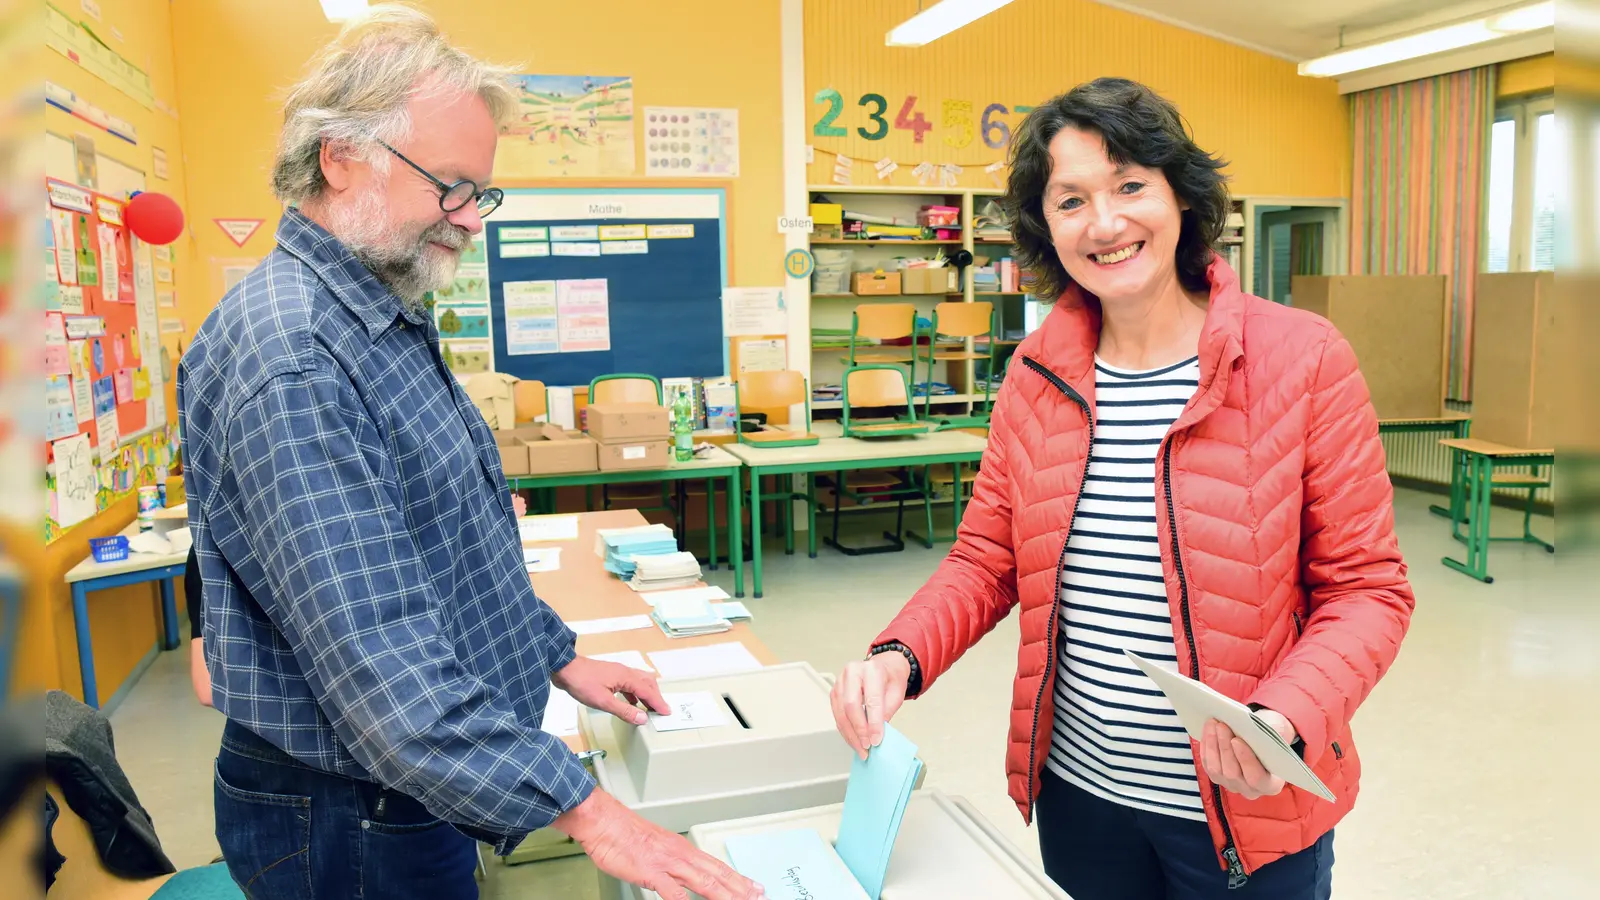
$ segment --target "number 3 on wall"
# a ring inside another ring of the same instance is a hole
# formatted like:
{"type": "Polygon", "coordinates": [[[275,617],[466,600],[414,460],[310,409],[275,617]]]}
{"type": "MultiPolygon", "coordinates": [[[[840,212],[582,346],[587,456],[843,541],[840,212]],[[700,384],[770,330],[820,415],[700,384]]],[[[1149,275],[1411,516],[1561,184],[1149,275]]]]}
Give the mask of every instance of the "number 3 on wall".
{"type": "Polygon", "coordinates": [[[887,108],[887,101],[883,96],[875,93],[868,93],[861,96],[858,105],[865,107],[871,104],[876,104],[877,110],[868,113],[868,118],[876,124],[876,129],[869,132],[866,128],[858,127],[857,131],[861,138],[874,141],[883,139],[888,134],[889,124],[883,115],[887,108]]]}
{"type": "Polygon", "coordinates": [[[817,92],[814,97],[814,103],[829,103],[829,109],[813,127],[813,135],[819,137],[843,137],[847,135],[847,129],[832,124],[840,115],[843,110],[843,101],[842,96],[838,90],[831,88],[825,88],[817,92]]]}

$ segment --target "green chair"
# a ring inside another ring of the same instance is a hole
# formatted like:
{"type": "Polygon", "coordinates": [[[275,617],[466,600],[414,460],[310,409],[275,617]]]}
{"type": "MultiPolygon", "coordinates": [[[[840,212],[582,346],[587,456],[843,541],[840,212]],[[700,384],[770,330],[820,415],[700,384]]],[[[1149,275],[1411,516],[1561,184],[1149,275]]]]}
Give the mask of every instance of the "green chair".
{"type": "MultiPolygon", "coordinates": [[[[827,544],[849,556],[904,550],[904,513],[906,500],[922,499],[928,536],[933,534],[931,494],[925,482],[920,483],[905,470],[856,470],[819,477],[818,483],[831,489],[833,495],[831,536],[825,540],[827,544]],[[869,546],[847,546],[839,539],[840,505],[844,497],[862,505],[890,500],[896,503],[896,530],[882,532],[888,543],[869,546]]],[[[893,365],[864,365],[846,369],[842,381],[844,436],[855,438],[907,437],[927,433],[931,425],[917,420],[906,373],[893,365]],[[875,409],[904,408],[904,414],[888,420],[864,421],[854,414],[858,407],[875,409]]],[[[924,546],[932,547],[932,540],[923,539],[924,546]]]]}
{"type": "MultiPolygon", "coordinates": [[[[963,302],[940,302],[932,312],[927,355],[929,377],[931,382],[935,362],[987,361],[992,372],[995,359],[995,316],[993,304],[987,301],[963,302]],[[966,350],[965,341],[987,337],[987,351],[966,350]],[[939,349],[939,339],[959,339],[964,343],[958,348],[939,349]]],[[[986,378],[983,406],[971,415],[935,417],[932,413],[932,391],[924,397],[924,418],[936,423],[940,430],[987,427],[992,406],[992,394],[986,378]]]]}
{"type": "Polygon", "coordinates": [[[917,311],[914,303],[871,303],[857,306],[853,312],[849,346],[845,357],[841,360],[848,369],[867,364],[910,365],[910,383],[916,383],[918,351],[917,340],[919,333],[916,323],[917,311]],[[909,339],[909,345],[903,347],[876,345],[866,342],[909,339]]]}
{"type": "MultiPolygon", "coordinates": [[[[736,383],[736,403],[741,423],[737,439],[744,445],[767,448],[814,446],[821,440],[811,430],[810,389],[803,374],[794,370],[743,372],[736,383]],[[762,413],[766,420],[760,431],[744,432],[742,421],[746,413],[762,413]],[[791,407],[803,404],[805,417],[801,431],[788,429],[791,407]]],[[[812,559],[817,556],[816,543],[815,480],[807,473],[805,491],[796,491],[791,487],[771,493],[763,492],[762,502],[774,501],[783,503],[780,527],[785,537],[785,554],[794,553],[794,530],[788,504],[798,501],[806,504],[808,519],[808,554],[812,559]]],[[[762,515],[762,510],[752,508],[752,515],[762,515]]]]}

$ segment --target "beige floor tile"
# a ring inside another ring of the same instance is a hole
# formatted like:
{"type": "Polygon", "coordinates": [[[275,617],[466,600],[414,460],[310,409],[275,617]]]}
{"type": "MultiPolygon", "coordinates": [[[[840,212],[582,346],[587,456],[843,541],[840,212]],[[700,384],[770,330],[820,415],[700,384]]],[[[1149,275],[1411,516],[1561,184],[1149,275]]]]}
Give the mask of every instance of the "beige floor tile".
{"type": "MultiPolygon", "coordinates": [[[[1564,898],[1586,896],[1600,877],[1600,797],[1593,762],[1600,739],[1600,610],[1594,578],[1530,545],[1496,544],[1490,555],[1495,584],[1485,586],[1441,566],[1439,558],[1459,551],[1444,522],[1426,512],[1431,496],[1401,491],[1396,518],[1418,597],[1418,611],[1398,662],[1355,717],[1364,766],[1363,791],[1355,811],[1337,832],[1336,897],[1369,900],[1412,898],[1564,898]]],[[[768,596],[749,600],[757,633],[781,659],[807,659],[821,671],[834,671],[855,658],[934,568],[943,553],[912,546],[902,553],[847,559],[824,548],[820,559],[768,554],[768,596]]],[[[165,653],[113,714],[120,758],[177,864],[205,864],[216,854],[210,796],[210,771],[222,718],[192,702],[181,653],[165,653]]],[[[908,704],[894,722],[922,748],[930,786],[964,796],[1030,856],[1038,856],[1034,838],[1005,794],[1002,758],[1018,631],[1012,616],[971,651],[924,699],[908,704]]],[[[485,898],[598,897],[594,872],[585,859],[579,858],[511,867],[490,863],[485,898]]],[[[1510,534],[1520,518],[1497,510],[1495,525],[1510,534]]],[[[731,575],[723,570],[712,579],[731,588],[731,575]]],[[[1550,522],[1545,518],[1534,525],[1548,535],[1550,522]]]]}

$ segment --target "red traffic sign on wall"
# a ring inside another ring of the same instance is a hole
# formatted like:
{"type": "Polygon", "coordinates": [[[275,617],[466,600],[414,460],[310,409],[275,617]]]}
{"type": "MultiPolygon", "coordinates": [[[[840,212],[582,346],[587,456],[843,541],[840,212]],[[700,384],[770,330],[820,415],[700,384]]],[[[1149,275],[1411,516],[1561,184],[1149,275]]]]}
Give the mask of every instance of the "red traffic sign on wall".
{"type": "Polygon", "coordinates": [[[264,219],[233,219],[217,218],[213,220],[236,245],[242,248],[246,242],[259,228],[263,223],[264,219]]]}

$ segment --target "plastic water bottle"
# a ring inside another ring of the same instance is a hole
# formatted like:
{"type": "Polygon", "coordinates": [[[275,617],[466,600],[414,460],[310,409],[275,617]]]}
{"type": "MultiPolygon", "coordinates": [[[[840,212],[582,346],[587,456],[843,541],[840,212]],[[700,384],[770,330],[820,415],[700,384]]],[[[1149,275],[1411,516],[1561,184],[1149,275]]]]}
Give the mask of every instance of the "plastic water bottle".
{"type": "Polygon", "coordinates": [[[692,403],[687,392],[679,392],[673,400],[672,409],[673,429],[676,461],[685,462],[693,460],[693,412],[692,403]]]}

